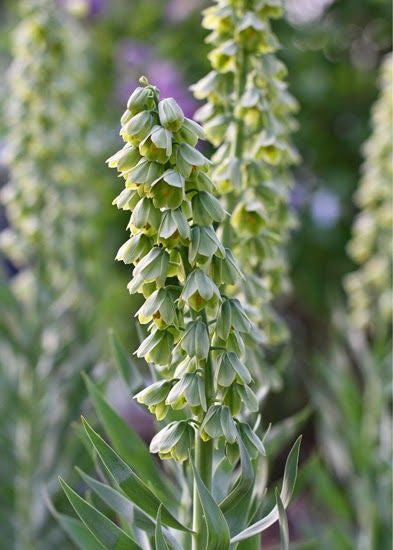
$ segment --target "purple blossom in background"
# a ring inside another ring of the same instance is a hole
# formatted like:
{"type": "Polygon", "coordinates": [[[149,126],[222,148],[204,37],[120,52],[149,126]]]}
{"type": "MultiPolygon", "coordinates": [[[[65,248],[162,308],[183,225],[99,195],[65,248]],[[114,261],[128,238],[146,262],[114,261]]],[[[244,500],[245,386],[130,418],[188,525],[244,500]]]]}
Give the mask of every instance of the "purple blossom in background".
{"type": "Polygon", "coordinates": [[[134,66],[142,66],[145,64],[150,62],[153,56],[152,48],[143,42],[137,41],[123,40],[118,47],[117,56],[117,60],[118,64],[123,68],[125,64],[128,68],[132,68],[134,66]]]}
{"type": "Polygon", "coordinates": [[[84,18],[95,19],[101,15],[104,11],[106,9],[108,0],[58,0],[61,5],[68,11],[75,16],[84,18]]]}
{"type": "Polygon", "coordinates": [[[167,20],[171,23],[177,23],[182,21],[188,17],[192,12],[199,8],[203,1],[199,0],[195,0],[192,2],[189,0],[169,0],[166,7],[165,13],[167,20]]]}
{"type": "Polygon", "coordinates": [[[332,191],[325,189],[320,189],[314,193],[311,203],[311,214],[315,224],[323,229],[327,229],[335,225],[341,213],[341,209],[338,197],[332,191]]]}
{"type": "Polygon", "coordinates": [[[296,183],[291,193],[290,199],[290,203],[291,207],[298,211],[304,207],[307,202],[309,193],[305,185],[301,183],[296,183]]]}
{"type": "Polygon", "coordinates": [[[120,46],[117,52],[117,63],[119,67],[119,72],[118,85],[116,89],[116,98],[121,105],[124,105],[133,90],[138,84],[138,80],[141,75],[145,75],[153,84],[160,88],[162,97],[174,97],[182,108],[186,116],[192,116],[198,105],[184,83],[182,75],[176,67],[171,61],[157,58],[153,50],[150,46],[138,41],[123,41],[120,46]],[[128,75],[125,77],[121,75],[128,75]]]}

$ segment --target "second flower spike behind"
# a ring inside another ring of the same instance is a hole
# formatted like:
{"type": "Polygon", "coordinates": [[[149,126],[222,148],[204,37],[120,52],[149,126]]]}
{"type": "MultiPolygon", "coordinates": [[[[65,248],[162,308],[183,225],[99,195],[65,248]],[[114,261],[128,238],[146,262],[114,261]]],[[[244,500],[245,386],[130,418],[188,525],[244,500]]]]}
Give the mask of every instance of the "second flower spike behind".
{"type": "MultiPolygon", "coordinates": [[[[251,387],[252,377],[244,361],[244,338],[250,338],[253,331],[252,325],[238,300],[225,296],[224,287],[234,284],[242,275],[229,249],[225,248],[217,234],[217,225],[223,222],[227,214],[213,193],[214,188],[209,175],[210,161],[194,147],[205,134],[199,125],[185,116],[174,98],[160,99],[158,89],[142,78],[140,87],[132,93],[122,118],[121,136],[125,142],[124,148],[108,159],[109,166],[117,168],[125,182],[125,187],[114,201],[118,208],[130,211],[130,239],[118,250],[117,259],[133,265],[133,277],[128,286],[129,292],[142,294],[146,300],[137,313],[140,324],[148,325],[148,334],[135,353],[155,367],[158,380],[135,396],[139,403],[146,405],[158,420],[163,420],[170,410],[185,409],[187,419],[172,422],[157,434],[151,444],[151,450],[164,458],[186,461],[199,441],[215,440],[217,446],[221,440],[233,461],[233,445],[249,446],[251,428],[245,429],[236,417],[244,406],[250,413],[257,410],[257,399],[251,387]]],[[[264,447],[261,442],[253,447],[260,450],[264,447]]],[[[253,440],[260,441],[254,433],[253,440]]],[[[205,478],[208,487],[211,481],[205,478]]]]}

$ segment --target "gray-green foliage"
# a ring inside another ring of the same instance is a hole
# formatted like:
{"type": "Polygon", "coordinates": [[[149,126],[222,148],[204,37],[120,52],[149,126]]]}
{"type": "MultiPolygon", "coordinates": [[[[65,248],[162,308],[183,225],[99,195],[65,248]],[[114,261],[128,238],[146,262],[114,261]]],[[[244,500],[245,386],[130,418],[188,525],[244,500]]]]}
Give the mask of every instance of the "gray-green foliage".
{"type": "Polygon", "coordinates": [[[308,533],[318,537],[320,548],[369,550],[388,547],[392,538],[391,519],[392,488],[391,373],[392,358],[390,346],[370,346],[362,333],[347,328],[343,318],[339,328],[339,334],[347,334],[347,338],[338,335],[329,355],[314,361],[314,375],[311,379],[310,393],[317,417],[316,433],[320,452],[305,465],[302,475],[308,482],[316,507],[310,507],[309,515],[312,522],[306,527],[308,533]]]}
{"type": "Polygon", "coordinates": [[[91,220],[97,205],[95,195],[88,186],[89,174],[87,167],[92,154],[87,148],[89,105],[86,93],[88,73],[84,62],[86,45],[83,32],[74,22],[58,12],[59,7],[50,0],[20,2],[21,19],[14,31],[12,63],[7,74],[7,101],[3,113],[8,127],[6,156],[9,170],[9,181],[1,191],[9,226],[0,235],[2,250],[17,269],[17,273],[10,281],[1,280],[2,318],[0,327],[1,401],[1,428],[4,450],[2,457],[0,509],[2,518],[2,541],[9,549],[52,548],[62,539],[52,523],[42,496],[43,486],[54,496],[59,492],[55,476],[57,468],[67,471],[78,450],[78,442],[68,438],[68,427],[80,409],[82,399],[80,370],[91,368],[96,360],[97,351],[90,318],[93,299],[94,231],[93,224],[82,223],[88,211],[91,220]]]}
{"type": "MultiPolygon", "coordinates": [[[[297,126],[292,116],[297,104],[287,90],[286,67],[275,55],[280,43],[271,28],[270,20],[283,16],[283,8],[281,0],[216,0],[216,4],[204,11],[203,26],[210,31],[206,41],[213,46],[209,57],[213,70],[193,87],[195,96],[208,101],[196,114],[198,120],[202,121],[207,137],[218,148],[213,158],[212,178],[219,192],[223,194],[226,206],[231,215],[223,227],[222,235],[225,244],[230,245],[247,275],[246,279],[237,285],[246,298],[255,324],[262,329],[262,343],[269,345],[277,344],[285,338],[286,330],[275,314],[270,304],[272,299],[287,287],[287,270],[284,247],[294,221],[288,207],[289,195],[293,183],[288,167],[298,160],[289,135],[297,126]]],[[[257,372],[262,362],[260,353],[256,350],[255,365],[257,372]]]]}
{"type": "Polygon", "coordinates": [[[381,76],[381,94],[373,109],[372,118],[373,133],[364,147],[365,161],[361,183],[356,196],[357,203],[361,208],[354,225],[353,237],[349,245],[349,253],[359,265],[359,270],[347,276],[344,282],[349,298],[349,310],[336,319],[333,344],[327,357],[315,361],[310,393],[317,415],[317,434],[320,452],[320,457],[314,456],[302,473],[309,481],[315,501],[334,517],[339,517],[339,521],[326,525],[326,521],[318,522],[318,516],[311,513],[313,525],[308,531],[318,534],[319,548],[370,550],[389,547],[392,537],[391,519],[392,513],[392,456],[391,329],[392,293],[390,284],[392,265],[392,106],[392,54],[383,61],[381,76]]]}
{"type": "Polygon", "coordinates": [[[390,53],[383,62],[380,78],[380,96],[372,109],[372,134],[364,146],[364,157],[363,174],[360,186],[356,194],[355,200],[360,210],[353,227],[353,236],[348,248],[350,256],[359,266],[358,270],[348,275],[345,280],[352,320],[358,326],[363,327],[367,326],[377,333],[385,330],[392,320],[393,297],[391,283],[393,255],[392,229],[393,209],[393,167],[392,163],[393,153],[392,130],[393,106],[393,57],[390,53]]]}
{"type": "MultiPolygon", "coordinates": [[[[128,500],[127,513],[135,509],[134,521],[121,522],[123,532],[108,524],[108,539],[103,532],[100,512],[83,501],[64,484],[68,498],[85,526],[107,549],[122,544],[147,548],[163,546],[193,548],[225,549],[241,540],[256,536],[275,522],[283,519],[283,511],[289,504],[296,476],[299,440],[288,458],[278,505],[271,501],[271,510],[267,515],[262,508],[265,484],[266,454],[263,442],[246,418],[258,411],[258,400],[252,389],[253,380],[245,361],[245,348],[254,338],[253,326],[236,296],[228,296],[225,291],[243,276],[229,248],[224,247],[218,235],[218,229],[227,215],[217,198],[209,174],[210,161],[194,147],[204,135],[200,126],[186,117],[173,98],[161,99],[158,89],[142,78],[141,85],[131,95],[121,121],[121,134],[125,146],[108,160],[109,166],[117,168],[125,185],[114,201],[118,208],[131,212],[128,228],[132,234],[118,251],[117,259],[133,266],[133,276],[128,286],[130,294],[141,293],[145,300],[137,314],[140,323],[147,326],[147,335],[135,353],[149,363],[153,382],[135,395],[138,402],[146,406],[163,425],[150,443],[150,451],[169,461],[169,481],[159,473],[160,480],[153,481],[152,473],[142,472],[142,464],[152,464],[147,451],[125,455],[121,444],[130,438],[126,428],[90,383],[89,387],[101,420],[111,439],[113,449],[85,422],[85,429],[90,441],[105,469],[104,474],[116,493],[116,503],[124,497],[128,500]],[[144,525],[137,518],[137,514],[150,518],[144,525]],[[260,475],[260,482],[254,485],[255,477],[260,475]]],[[[106,502],[118,514],[119,508],[106,502]]]]}

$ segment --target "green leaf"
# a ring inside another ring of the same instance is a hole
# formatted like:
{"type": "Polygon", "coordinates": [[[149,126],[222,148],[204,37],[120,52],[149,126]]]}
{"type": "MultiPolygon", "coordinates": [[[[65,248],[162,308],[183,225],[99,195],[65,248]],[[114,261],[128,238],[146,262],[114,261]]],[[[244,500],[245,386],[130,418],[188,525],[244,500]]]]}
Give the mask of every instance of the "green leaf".
{"type": "Polygon", "coordinates": [[[223,513],[226,513],[239,503],[240,499],[248,492],[254,481],[254,471],[248,454],[245,446],[240,436],[238,438],[238,443],[240,455],[240,460],[241,470],[240,475],[231,492],[222,501],[219,506],[223,513]]]}
{"type": "Polygon", "coordinates": [[[167,499],[169,489],[161,479],[152,457],[145,444],[139,437],[127,424],[107,402],[98,388],[87,375],[83,375],[86,385],[99,419],[110,439],[115,450],[136,472],[142,478],[149,481],[162,498],[167,499]]]}
{"type": "Polygon", "coordinates": [[[155,537],[155,549],[158,550],[169,550],[168,546],[165,541],[162,529],[161,518],[162,505],[160,505],[158,510],[156,522],[155,537]]]}
{"type": "Polygon", "coordinates": [[[281,550],[289,550],[289,536],[288,523],[287,519],[286,512],[277,489],[276,488],[275,494],[276,500],[276,504],[278,511],[280,531],[281,550]]]}
{"type": "Polygon", "coordinates": [[[224,516],[222,512],[201,479],[196,469],[192,460],[191,461],[192,469],[200,501],[204,514],[207,529],[208,537],[206,546],[206,550],[228,550],[230,539],[229,529],[224,516]]]}
{"type": "Polygon", "coordinates": [[[54,507],[46,490],[44,490],[43,497],[50,512],[59,523],[62,528],[69,537],[75,544],[79,548],[82,550],[102,550],[103,546],[97,540],[95,536],[93,536],[91,532],[82,522],[75,518],[59,513],[54,507]]]}
{"type": "Polygon", "coordinates": [[[104,547],[91,533],[89,529],[80,521],[74,518],[61,514],[57,514],[56,517],[62,528],[77,547],[83,550],[102,550],[104,547]]]}
{"type": "Polygon", "coordinates": [[[76,468],[79,474],[90,489],[95,493],[113,510],[118,514],[124,517],[128,522],[128,524],[132,526],[134,519],[134,509],[132,503],[127,498],[108,485],[100,482],[91,477],[78,468],[76,468]]]}
{"type": "Polygon", "coordinates": [[[66,495],[72,506],[84,524],[102,545],[105,548],[109,550],[141,550],[140,546],[134,541],[121,529],[110,520],[81,497],[59,477],[59,481],[66,495]]]}
{"type": "MultiPolygon", "coordinates": [[[[297,475],[299,451],[301,439],[301,436],[299,436],[292,448],[287,458],[285,468],[282,488],[280,493],[280,497],[285,510],[288,506],[292,496],[296,480],[297,475]]],[[[270,513],[257,522],[242,531],[231,539],[231,543],[235,543],[253,536],[264,531],[278,520],[279,520],[279,515],[278,506],[276,505],[271,511],[270,513]]]]}
{"type": "Polygon", "coordinates": [[[114,331],[110,329],[109,334],[109,338],[111,350],[117,367],[120,374],[126,383],[131,393],[134,393],[143,386],[143,379],[135,363],[126,351],[114,331]]]}
{"type": "MultiPolygon", "coordinates": [[[[86,420],[82,418],[86,431],[92,443],[109,473],[118,485],[130,499],[133,503],[150,516],[156,518],[161,501],[136,474],[120,457],[91,427],[86,420]]],[[[163,507],[162,514],[162,520],[164,524],[175,529],[186,531],[191,531],[175,519],[173,515],[168,511],[166,507],[163,507]]]]}

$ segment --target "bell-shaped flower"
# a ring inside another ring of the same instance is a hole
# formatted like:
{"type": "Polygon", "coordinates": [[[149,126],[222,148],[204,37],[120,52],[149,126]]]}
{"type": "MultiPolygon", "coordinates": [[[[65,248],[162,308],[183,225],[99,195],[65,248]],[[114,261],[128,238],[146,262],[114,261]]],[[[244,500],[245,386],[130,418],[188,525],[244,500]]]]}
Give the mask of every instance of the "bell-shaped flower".
{"type": "Polygon", "coordinates": [[[252,132],[257,132],[264,125],[264,110],[266,109],[265,102],[262,91],[257,89],[254,85],[252,87],[246,90],[241,99],[240,103],[236,106],[234,111],[236,117],[241,119],[244,121],[244,125],[252,132]]]}
{"type": "Polygon", "coordinates": [[[150,192],[151,196],[152,196],[154,205],[158,208],[167,208],[176,209],[181,205],[185,198],[185,181],[183,175],[176,170],[170,169],[165,171],[162,175],[153,182],[150,192]]]}
{"type": "Polygon", "coordinates": [[[142,232],[149,236],[154,234],[157,230],[161,221],[161,212],[153,205],[153,201],[147,197],[143,197],[136,205],[132,213],[128,227],[130,228],[133,234],[142,232]]]}
{"type": "Polygon", "coordinates": [[[160,123],[163,127],[174,132],[179,130],[184,120],[184,114],[182,110],[177,103],[173,98],[167,98],[160,101],[158,105],[158,111],[160,123]]]}
{"type": "Polygon", "coordinates": [[[283,143],[277,139],[274,135],[263,132],[257,144],[256,153],[257,158],[259,158],[263,160],[267,163],[274,166],[279,164],[285,151],[285,147],[283,143]]]}
{"type": "Polygon", "coordinates": [[[263,443],[261,440],[251,428],[247,423],[239,422],[237,427],[240,435],[249,455],[252,459],[256,459],[258,455],[266,456],[266,451],[263,443]]]}
{"type": "Polygon", "coordinates": [[[228,5],[224,4],[220,5],[214,5],[208,8],[203,11],[203,27],[210,30],[213,30],[220,34],[227,34],[233,30],[233,22],[235,19],[234,7],[228,3],[228,5]]]}
{"type": "Polygon", "coordinates": [[[197,123],[191,119],[185,118],[181,127],[176,133],[174,137],[177,143],[188,143],[191,147],[195,147],[199,139],[206,139],[204,131],[202,127],[197,123]]]}
{"type": "Polygon", "coordinates": [[[200,168],[206,171],[210,163],[210,161],[201,153],[198,150],[186,143],[182,143],[175,146],[173,150],[173,160],[181,174],[186,178],[189,178],[194,169],[200,168]]]}
{"type": "Polygon", "coordinates": [[[159,242],[163,242],[168,246],[172,245],[176,246],[180,239],[187,242],[190,238],[190,227],[186,217],[180,208],[175,209],[169,209],[163,212],[161,222],[158,231],[159,242]]]}
{"type": "Polygon", "coordinates": [[[188,356],[184,357],[183,352],[177,347],[172,354],[172,364],[176,364],[176,369],[174,374],[175,378],[180,378],[184,376],[188,372],[194,373],[200,366],[199,360],[195,357],[190,357],[188,356]]]}
{"type": "Polygon", "coordinates": [[[149,135],[140,143],[139,148],[140,154],[149,160],[158,162],[165,165],[172,153],[172,133],[168,130],[160,126],[156,125],[152,129],[149,135]]]}
{"type": "Polygon", "coordinates": [[[209,353],[210,347],[210,343],[208,329],[205,323],[200,320],[195,320],[188,324],[182,337],[179,344],[181,349],[186,352],[188,356],[197,358],[198,359],[206,359],[209,353]]]}
{"type": "Polygon", "coordinates": [[[109,158],[106,162],[110,168],[117,168],[119,172],[124,172],[131,169],[138,163],[141,158],[138,148],[136,148],[129,144],[126,144],[122,149],[109,158]]]}
{"type": "Polygon", "coordinates": [[[142,185],[147,188],[159,177],[161,176],[164,170],[163,166],[158,163],[150,161],[142,157],[141,159],[131,170],[127,172],[126,187],[131,188],[136,188],[142,185]]]}
{"type": "Polygon", "coordinates": [[[150,110],[154,109],[155,105],[155,92],[154,87],[150,86],[145,86],[143,87],[138,87],[134,90],[129,98],[127,104],[127,108],[129,112],[133,115],[137,114],[142,111],[146,110],[150,110]]]}
{"type": "Polygon", "coordinates": [[[147,254],[152,248],[151,240],[144,233],[140,233],[133,236],[122,245],[118,251],[116,256],[116,260],[122,261],[126,264],[136,263],[147,254]]]}
{"type": "Polygon", "coordinates": [[[236,330],[232,330],[229,334],[226,340],[224,340],[218,337],[218,336],[215,332],[213,339],[213,345],[217,347],[221,347],[225,348],[229,351],[233,352],[239,357],[244,355],[245,351],[245,347],[242,335],[236,330]]]}
{"type": "Polygon", "coordinates": [[[169,364],[174,344],[174,335],[168,330],[153,330],[149,336],[142,342],[136,352],[137,357],[141,358],[144,357],[147,362],[156,364],[156,365],[165,367],[169,364]]]}
{"type": "Polygon", "coordinates": [[[240,160],[236,158],[230,157],[231,158],[225,159],[215,168],[214,173],[214,179],[216,183],[218,191],[222,194],[228,193],[233,191],[234,187],[239,185],[241,181],[241,165],[240,160]]]}
{"type": "Polygon", "coordinates": [[[164,288],[160,288],[152,293],[135,315],[138,316],[138,319],[141,324],[146,324],[153,320],[158,328],[162,329],[172,325],[179,328],[180,322],[180,313],[175,303],[179,296],[179,291],[175,289],[164,288]]]}
{"type": "Polygon", "coordinates": [[[188,276],[184,287],[180,297],[181,301],[187,303],[191,309],[198,312],[207,307],[215,307],[220,300],[221,302],[221,296],[218,288],[205,272],[201,269],[195,269],[188,276]]]}
{"type": "Polygon", "coordinates": [[[212,257],[211,262],[209,269],[209,274],[216,284],[223,284],[232,285],[236,283],[239,279],[244,277],[237,264],[230,250],[226,248],[225,251],[225,256],[222,258],[215,256],[212,257]]]}
{"type": "Polygon", "coordinates": [[[220,405],[212,405],[207,412],[201,425],[201,436],[203,440],[216,439],[224,436],[229,443],[233,443],[236,441],[237,435],[236,427],[232,416],[228,407],[220,405]]]}
{"type": "Polygon", "coordinates": [[[235,60],[237,49],[236,43],[232,40],[228,40],[220,45],[209,53],[208,57],[211,63],[212,67],[221,73],[231,72],[235,70],[235,60]]]}
{"type": "Polygon", "coordinates": [[[132,189],[126,189],[128,188],[122,190],[120,194],[112,201],[112,204],[117,206],[118,209],[127,210],[133,210],[140,199],[140,197],[136,190],[132,189]]]}
{"type": "Polygon", "coordinates": [[[222,222],[225,218],[226,213],[218,199],[208,192],[203,191],[195,194],[192,199],[192,212],[194,223],[202,226],[206,225],[207,226],[213,222],[222,222]]]}
{"type": "Polygon", "coordinates": [[[161,380],[145,388],[134,396],[138,403],[142,404],[148,407],[150,412],[156,415],[157,420],[159,421],[164,419],[169,409],[168,405],[165,404],[165,400],[173,385],[173,381],[161,380]]]}
{"type": "Polygon", "coordinates": [[[186,373],[171,389],[166,399],[166,404],[175,409],[180,409],[187,405],[193,408],[201,407],[204,410],[206,410],[206,401],[204,381],[202,377],[197,373],[186,373]]]}
{"type": "Polygon", "coordinates": [[[194,430],[190,425],[187,420],[171,422],[154,436],[150,444],[150,452],[154,453],[158,453],[161,459],[168,459],[173,458],[178,461],[182,462],[187,459],[188,459],[190,450],[192,447],[192,442],[194,435],[194,430]]]}
{"type": "Polygon", "coordinates": [[[199,263],[206,263],[215,253],[221,257],[225,257],[225,250],[221,242],[214,231],[213,227],[209,226],[193,226],[191,229],[191,239],[188,258],[190,263],[193,264],[197,261],[199,263]]]}
{"type": "Polygon", "coordinates": [[[230,332],[234,329],[242,333],[250,333],[252,329],[252,325],[244,311],[238,299],[231,299],[227,298],[223,302],[220,307],[215,328],[216,332],[221,339],[226,340],[228,337],[230,332]]]}
{"type": "Polygon", "coordinates": [[[250,384],[252,380],[249,370],[240,360],[234,352],[224,352],[219,355],[217,363],[216,382],[219,386],[228,387],[232,385],[235,379],[239,382],[246,385],[250,384]]]}
{"type": "Polygon", "coordinates": [[[203,77],[196,83],[190,86],[190,89],[193,93],[195,98],[200,100],[204,100],[213,96],[212,101],[215,99],[214,95],[219,86],[221,80],[221,76],[215,71],[213,70],[203,77]]]}
{"type": "Polygon", "coordinates": [[[155,123],[155,118],[150,111],[142,111],[131,118],[121,129],[120,134],[125,140],[135,146],[138,146],[139,144],[150,132],[155,123]]]}
{"type": "Polygon", "coordinates": [[[134,276],[141,274],[146,282],[157,281],[160,286],[164,286],[165,280],[167,276],[167,272],[169,260],[169,255],[167,251],[160,247],[154,247],[137,265],[134,270],[134,276]]]}
{"type": "Polygon", "coordinates": [[[196,189],[199,191],[205,191],[211,193],[214,191],[214,185],[211,179],[208,174],[202,171],[198,171],[192,179],[187,180],[186,185],[186,191],[192,189],[196,189]]]}
{"type": "Polygon", "coordinates": [[[263,36],[268,30],[265,22],[260,19],[256,14],[251,11],[247,11],[238,23],[237,28],[238,39],[247,50],[251,51],[257,49],[261,42],[265,41],[263,36]]]}
{"type": "Polygon", "coordinates": [[[259,16],[263,18],[270,18],[274,19],[282,17],[284,10],[283,4],[282,0],[259,0],[259,1],[256,7],[256,11],[259,16]]]}
{"type": "Polygon", "coordinates": [[[234,382],[226,389],[223,395],[223,401],[230,409],[233,416],[237,416],[240,412],[243,405],[249,412],[257,412],[259,409],[257,397],[248,385],[240,384],[234,382]]]}
{"type": "Polygon", "coordinates": [[[266,224],[265,214],[260,203],[253,202],[251,203],[246,203],[242,201],[237,204],[232,214],[231,220],[231,224],[238,234],[244,236],[255,236],[259,234],[266,224]]]}

